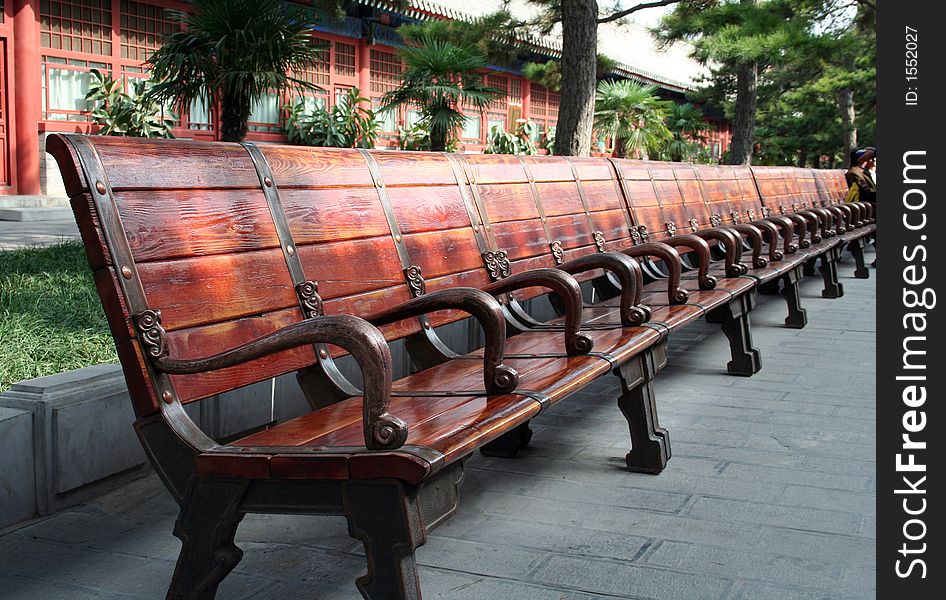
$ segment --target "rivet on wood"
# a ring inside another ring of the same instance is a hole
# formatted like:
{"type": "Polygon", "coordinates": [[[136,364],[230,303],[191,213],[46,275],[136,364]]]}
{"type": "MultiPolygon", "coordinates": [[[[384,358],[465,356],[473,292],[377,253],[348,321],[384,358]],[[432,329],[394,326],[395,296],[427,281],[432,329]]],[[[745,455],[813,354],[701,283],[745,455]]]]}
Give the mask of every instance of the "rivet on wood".
{"type": "Polygon", "coordinates": [[[263,184],[268,187],[272,187],[273,183],[273,180],[269,177],[264,177],[263,184]]]}
{"type": "Polygon", "coordinates": [[[397,243],[399,243],[403,240],[402,239],[401,235],[395,235],[395,237],[394,238],[397,243]]]}
{"type": "Polygon", "coordinates": [[[123,266],[121,269],[122,276],[127,279],[131,279],[133,274],[131,269],[127,266],[123,266]]]}
{"type": "Polygon", "coordinates": [[[102,181],[98,181],[95,185],[95,187],[98,192],[98,193],[103,195],[106,194],[107,190],[105,185],[102,181]]]}
{"type": "Polygon", "coordinates": [[[423,329],[429,330],[431,327],[430,323],[428,321],[424,321],[423,327],[425,328],[423,329]]]}
{"type": "Polygon", "coordinates": [[[170,391],[166,390],[162,393],[162,398],[165,403],[171,403],[173,400],[173,395],[170,391]]]}
{"type": "Polygon", "coordinates": [[[289,245],[287,246],[286,247],[286,252],[289,256],[293,256],[295,254],[295,250],[293,246],[289,245]]]}
{"type": "Polygon", "coordinates": [[[328,354],[326,350],[325,349],[321,349],[320,348],[319,353],[320,358],[324,359],[328,358],[328,354]]]}

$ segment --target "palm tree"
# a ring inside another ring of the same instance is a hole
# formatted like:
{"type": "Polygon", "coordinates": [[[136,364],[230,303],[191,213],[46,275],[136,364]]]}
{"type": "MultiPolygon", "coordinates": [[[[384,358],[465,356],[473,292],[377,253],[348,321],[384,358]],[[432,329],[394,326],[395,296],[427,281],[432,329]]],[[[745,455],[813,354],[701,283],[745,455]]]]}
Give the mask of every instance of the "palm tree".
{"type": "Polygon", "coordinates": [[[429,128],[431,151],[444,151],[448,140],[470,118],[463,114],[462,107],[467,106],[477,109],[480,114],[503,92],[486,86],[479,71],[487,66],[486,58],[472,46],[454,43],[429,37],[423,37],[420,46],[402,48],[399,53],[405,64],[401,85],[384,95],[382,111],[391,110],[401,105],[418,106],[422,122],[429,128]]]}
{"type": "Polygon", "coordinates": [[[280,0],[193,0],[193,14],[176,13],[176,17],[183,22],[183,29],[167,36],[164,45],[149,58],[153,79],[159,82],[148,92],[155,100],[170,101],[181,111],[185,110],[196,100],[221,108],[221,140],[240,141],[245,137],[253,104],[269,93],[280,92],[288,88],[317,89],[314,85],[288,75],[311,66],[318,62],[324,49],[312,41],[309,20],[303,11],[280,0]]]}
{"type": "Polygon", "coordinates": [[[614,81],[601,81],[598,85],[595,103],[595,131],[613,137],[615,141],[615,154],[619,157],[625,157],[637,154],[657,152],[671,136],[665,122],[669,101],[660,100],[656,94],[657,86],[646,85],[630,80],[616,80],[614,81]]]}
{"type": "Polygon", "coordinates": [[[671,133],[672,137],[665,149],[671,160],[675,162],[682,162],[693,148],[694,142],[705,143],[707,138],[702,134],[709,129],[709,125],[705,119],[703,112],[700,108],[690,103],[672,103],[667,120],[667,126],[671,133]]]}

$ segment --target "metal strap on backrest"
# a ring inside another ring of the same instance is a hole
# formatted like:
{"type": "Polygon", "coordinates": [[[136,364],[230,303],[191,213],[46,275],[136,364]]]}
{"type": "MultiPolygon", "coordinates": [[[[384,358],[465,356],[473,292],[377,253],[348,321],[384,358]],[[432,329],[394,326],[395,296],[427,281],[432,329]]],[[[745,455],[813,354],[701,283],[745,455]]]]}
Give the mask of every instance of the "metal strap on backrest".
{"type": "Polygon", "coordinates": [[[469,218],[474,237],[481,254],[485,253],[491,250],[488,242],[485,236],[485,226],[478,210],[470,196],[470,185],[467,172],[457,159],[456,154],[444,152],[443,154],[446,158],[451,167],[458,186],[460,195],[469,218]]]}
{"type": "MultiPolygon", "coordinates": [[[[472,218],[474,214],[478,215],[483,235],[481,240],[477,240],[485,266],[490,276],[494,281],[508,276],[511,272],[511,268],[506,251],[500,248],[494,235],[492,229],[485,206],[480,196],[475,174],[475,170],[462,154],[453,154],[454,159],[461,165],[467,181],[472,198],[472,204],[466,204],[472,218]]],[[[466,202],[468,197],[464,196],[466,202]]]]}
{"type": "MultiPolygon", "coordinates": [[[[409,291],[412,297],[418,297],[427,293],[426,286],[421,267],[412,263],[403,239],[403,235],[401,231],[377,161],[368,149],[357,149],[365,161],[388,225],[409,291]]],[[[426,333],[430,331],[431,325],[426,315],[420,315],[416,319],[426,333]]]]}
{"type": "MultiPolygon", "coordinates": [[[[646,226],[639,224],[639,219],[631,201],[631,196],[626,184],[622,168],[616,159],[608,159],[614,167],[625,202],[627,208],[627,212],[631,217],[631,221],[629,228],[631,235],[632,241],[636,244],[641,242],[641,226],[646,232],[646,226]]],[[[648,168],[648,174],[650,178],[650,173],[648,168]]]]}
{"type": "MultiPolygon", "coordinates": [[[[250,157],[258,176],[262,190],[270,212],[281,248],[297,297],[298,303],[304,319],[316,317],[323,314],[322,300],[318,293],[318,282],[306,278],[279,194],[278,187],[269,164],[259,147],[250,142],[240,142],[250,157]]],[[[342,375],[335,364],[326,344],[318,343],[313,345],[317,359],[334,384],[351,396],[362,393],[342,375]]]]}
{"type": "Polygon", "coordinates": [[[404,245],[403,238],[378,165],[375,159],[367,149],[357,149],[365,161],[385,216],[402,268],[406,270],[411,267],[410,258],[404,245]]]}
{"type": "Polygon", "coordinates": [[[748,169],[761,205],[765,206],[766,204],[765,200],[761,192],[761,189],[755,174],[755,170],[750,166],[748,169]]]}
{"type": "MultiPolygon", "coordinates": [[[[99,219],[99,226],[109,250],[127,309],[135,326],[143,352],[147,358],[157,358],[163,355],[167,349],[164,343],[164,332],[160,322],[160,310],[154,310],[149,307],[146,294],[138,273],[130,246],[104,165],[96,149],[85,136],[64,134],[64,138],[70,142],[76,153],[99,219]]],[[[185,414],[178,395],[169,376],[154,370],[150,360],[144,363],[155,393],[160,397],[159,407],[168,424],[190,443],[200,450],[205,451],[215,447],[216,443],[200,430],[185,414]]]]}
{"type": "MultiPolygon", "coordinates": [[[[694,171],[699,187],[704,206],[709,214],[713,216],[713,209],[710,203],[710,199],[706,190],[705,183],[702,177],[701,169],[694,167],[694,171]]],[[[712,226],[712,222],[708,223],[712,226]]]]}
{"type": "MultiPolygon", "coordinates": [[[[699,229],[698,225],[694,227],[692,222],[698,221],[690,216],[691,214],[688,207],[685,194],[679,179],[674,172],[674,178],[681,200],[684,211],[688,218],[688,224],[694,232],[699,229]]],[[[696,169],[691,165],[691,171],[696,175],[696,169]]],[[[673,221],[669,221],[668,223],[673,223],[673,221]]],[[[702,188],[701,190],[701,198],[702,196],[702,188]]]]}
{"type": "MultiPolygon", "coordinates": [[[[596,230],[594,222],[587,199],[577,167],[571,157],[564,157],[568,163],[577,188],[578,194],[586,219],[589,229],[592,233],[592,241],[599,252],[605,252],[605,240],[603,232],[596,230]]],[[[630,229],[631,225],[626,210],[621,210],[630,229]]]]}
{"type": "Polygon", "coordinates": [[[522,157],[517,155],[516,157],[519,161],[523,169],[530,187],[534,203],[538,213],[550,252],[556,265],[564,263],[564,252],[560,241],[553,239],[547,224],[547,218],[530,166],[522,157]]]}

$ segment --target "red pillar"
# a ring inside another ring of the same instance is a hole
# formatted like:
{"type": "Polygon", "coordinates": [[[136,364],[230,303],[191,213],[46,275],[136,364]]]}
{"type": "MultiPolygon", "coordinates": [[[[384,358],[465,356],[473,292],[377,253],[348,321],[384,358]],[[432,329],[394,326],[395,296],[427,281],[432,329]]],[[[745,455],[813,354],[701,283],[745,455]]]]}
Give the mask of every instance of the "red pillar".
{"type": "Polygon", "coordinates": [[[523,76],[521,87],[521,101],[522,105],[521,114],[522,118],[529,119],[531,116],[531,81],[523,76]]]}
{"type": "Polygon", "coordinates": [[[41,115],[41,74],[38,0],[16,0],[14,7],[14,70],[16,84],[14,106],[16,121],[15,139],[16,143],[15,159],[17,179],[17,193],[22,194],[40,194],[40,161],[38,135],[38,125],[41,115]]]}
{"type": "Polygon", "coordinates": [[[359,59],[358,62],[358,85],[361,96],[368,98],[370,97],[370,47],[367,41],[363,39],[358,44],[359,59]]]}

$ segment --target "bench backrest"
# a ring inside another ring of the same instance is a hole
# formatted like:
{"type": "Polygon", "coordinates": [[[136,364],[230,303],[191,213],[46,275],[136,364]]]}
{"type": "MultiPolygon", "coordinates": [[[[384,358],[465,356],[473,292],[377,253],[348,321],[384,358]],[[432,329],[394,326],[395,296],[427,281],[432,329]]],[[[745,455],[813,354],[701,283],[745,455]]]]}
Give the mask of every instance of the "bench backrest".
{"type": "MultiPolygon", "coordinates": [[[[751,173],[756,172],[766,203],[788,202],[803,189],[809,202],[825,194],[824,174],[774,168],[697,167],[680,163],[561,157],[528,157],[385,151],[53,135],[46,146],[59,162],[113,336],[140,416],[156,412],[161,407],[145,358],[155,342],[135,319],[148,311],[159,311],[169,354],[183,359],[213,355],[319,313],[370,316],[427,290],[459,286],[482,287],[495,278],[497,269],[513,273],[554,264],[592,252],[619,250],[639,241],[639,225],[656,241],[670,234],[668,224],[684,231],[694,218],[701,228],[712,224],[715,213],[731,223],[733,213],[756,201],[751,173]]],[[[237,368],[170,378],[178,398],[185,403],[312,365],[326,352],[338,357],[340,348],[303,347],[237,368]]],[[[418,332],[424,324],[416,318],[381,328],[390,341],[418,332]]],[[[435,326],[465,318],[465,313],[442,311],[428,319],[435,326]]],[[[515,294],[526,299],[546,290],[536,288],[515,294]]]]}
{"type": "Polygon", "coordinates": [[[847,195],[847,185],[845,177],[845,171],[840,169],[810,169],[817,185],[820,199],[830,205],[843,203],[847,195]]]}

